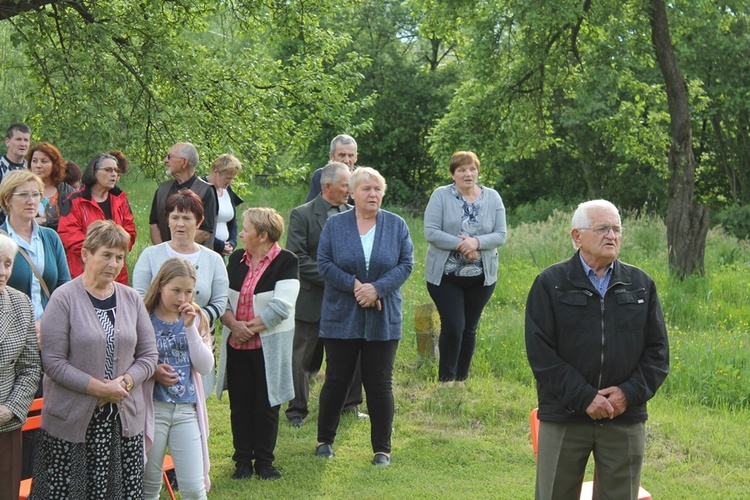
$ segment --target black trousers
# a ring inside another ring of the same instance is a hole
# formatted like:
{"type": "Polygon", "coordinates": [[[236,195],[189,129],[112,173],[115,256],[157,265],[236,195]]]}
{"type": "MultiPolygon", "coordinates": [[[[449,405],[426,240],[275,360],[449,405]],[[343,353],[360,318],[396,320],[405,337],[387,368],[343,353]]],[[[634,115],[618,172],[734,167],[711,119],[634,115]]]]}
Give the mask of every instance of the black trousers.
{"type": "Polygon", "coordinates": [[[235,452],[232,459],[237,463],[244,463],[251,466],[254,459],[256,466],[272,464],[274,460],[274,449],[277,441],[280,405],[271,407],[269,403],[265,371],[265,366],[262,349],[248,350],[238,350],[227,344],[227,361],[226,366],[230,407],[230,419],[235,452]]]}
{"type": "MultiPolygon", "coordinates": [[[[324,348],[323,343],[319,336],[320,322],[311,322],[300,320],[295,320],[295,328],[292,358],[293,380],[295,396],[289,403],[285,413],[288,420],[294,417],[306,418],[309,412],[308,408],[309,394],[309,378],[317,373],[321,369],[324,348]]],[[[343,411],[357,412],[358,406],[363,402],[362,391],[361,371],[358,364],[352,379],[343,411]]]]}
{"type": "Polygon", "coordinates": [[[394,404],[392,388],[392,375],[398,340],[386,341],[366,341],[362,339],[343,340],[324,338],[326,356],[326,377],[320,396],[320,404],[318,424],[318,442],[333,444],[351,380],[359,358],[361,366],[362,381],[364,386],[371,426],[371,441],[373,452],[391,453],[391,436],[394,413],[394,404]]]}
{"type": "Polygon", "coordinates": [[[473,277],[463,277],[444,275],[439,286],[427,282],[427,289],[438,311],[441,321],[441,329],[439,341],[439,381],[465,380],[468,376],[469,370],[475,349],[477,328],[483,309],[490,299],[496,285],[483,286],[484,275],[473,277]]]}

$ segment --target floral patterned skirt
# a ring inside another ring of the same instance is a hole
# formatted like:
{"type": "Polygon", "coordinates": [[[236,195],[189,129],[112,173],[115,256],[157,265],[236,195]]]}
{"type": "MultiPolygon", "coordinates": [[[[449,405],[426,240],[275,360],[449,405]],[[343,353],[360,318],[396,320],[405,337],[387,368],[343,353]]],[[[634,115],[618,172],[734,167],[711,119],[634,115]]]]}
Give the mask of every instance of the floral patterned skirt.
{"type": "Polygon", "coordinates": [[[40,433],[35,460],[31,495],[31,499],[69,499],[73,500],[104,499],[141,499],[143,494],[144,447],[142,433],[132,438],[123,437],[119,415],[96,410],[88,426],[84,443],[72,443],[52,436],[43,430],[40,433]]]}

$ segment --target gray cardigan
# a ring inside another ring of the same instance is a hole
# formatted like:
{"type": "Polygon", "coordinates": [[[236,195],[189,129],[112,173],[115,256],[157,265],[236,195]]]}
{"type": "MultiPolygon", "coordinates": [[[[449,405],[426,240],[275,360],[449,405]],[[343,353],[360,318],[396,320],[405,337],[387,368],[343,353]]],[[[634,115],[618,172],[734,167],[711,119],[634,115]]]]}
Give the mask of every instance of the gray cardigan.
{"type": "MultiPolygon", "coordinates": [[[[438,188],[433,192],[425,212],[424,221],[424,231],[426,240],[429,244],[425,262],[425,276],[428,283],[440,285],[445,264],[451,251],[455,250],[461,240],[458,236],[461,230],[463,209],[462,203],[451,194],[451,184],[438,188]]],[[[507,234],[504,206],[499,194],[493,189],[482,186],[483,200],[479,217],[481,224],[481,233],[476,236],[479,242],[479,247],[485,278],[484,287],[497,282],[498,262],[498,253],[497,248],[505,243],[507,234]]]]}
{"type": "MultiPolygon", "coordinates": [[[[42,360],[45,373],[44,382],[44,403],[42,413],[42,428],[54,437],[75,443],[84,443],[87,429],[97,403],[97,397],[86,394],[86,389],[92,378],[103,380],[105,376],[105,362],[106,340],[103,329],[82,282],[82,276],[58,288],[52,296],[41,319],[42,360]]],[[[144,431],[145,409],[141,384],[153,375],[158,359],[153,326],[141,298],[134,289],[114,282],[117,306],[115,327],[116,333],[114,373],[116,377],[126,373],[132,376],[135,387],[119,406],[123,436],[133,437],[144,431]]]]}

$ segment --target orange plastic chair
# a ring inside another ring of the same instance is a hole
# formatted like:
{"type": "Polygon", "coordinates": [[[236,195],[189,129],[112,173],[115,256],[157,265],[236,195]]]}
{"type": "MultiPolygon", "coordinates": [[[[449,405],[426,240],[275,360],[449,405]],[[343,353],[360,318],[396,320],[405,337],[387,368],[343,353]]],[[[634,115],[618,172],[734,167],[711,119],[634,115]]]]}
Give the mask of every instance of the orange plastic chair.
{"type": "MultiPolygon", "coordinates": [[[[531,438],[535,459],[538,463],[538,447],[539,421],[537,413],[538,409],[536,408],[531,411],[529,418],[530,422],[531,438]]],[[[583,483],[580,500],[591,500],[593,492],[593,481],[587,481],[583,483]]],[[[641,486],[639,489],[639,493],[638,500],[652,500],[651,494],[641,486]]]]}
{"type": "MultiPolygon", "coordinates": [[[[27,420],[22,427],[22,431],[26,431],[39,429],[41,426],[41,415],[27,416],[27,420]]],[[[28,478],[21,481],[19,492],[19,500],[26,500],[30,494],[32,479],[28,478]]],[[[41,411],[43,404],[43,397],[34,399],[28,412],[34,412],[41,411]]]]}

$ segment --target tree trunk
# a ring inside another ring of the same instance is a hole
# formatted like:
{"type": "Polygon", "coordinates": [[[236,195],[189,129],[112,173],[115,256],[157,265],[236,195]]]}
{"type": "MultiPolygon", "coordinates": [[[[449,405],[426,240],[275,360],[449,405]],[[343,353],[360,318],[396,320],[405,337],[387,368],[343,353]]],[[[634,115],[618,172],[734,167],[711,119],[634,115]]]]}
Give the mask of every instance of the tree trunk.
{"type": "Polygon", "coordinates": [[[709,226],[710,212],[707,206],[694,203],[695,171],[695,159],[692,147],[692,131],[690,119],[687,87],[676,60],[672,45],[664,0],[649,0],[649,10],[652,32],[652,41],[665,84],[671,122],[671,144],[668,160],[670,175],[667,223],[669,262],[671,268],[681,278],[696,273],[704,274],[704,258],[706,239],[709,226]]]}
{"type": "Polygon", "coordinates": [[[0,0],[0,20],[8,19],[25,12],[41,8],[46,4],[59,3],[62,1],[58,0],[0,0]]]}

